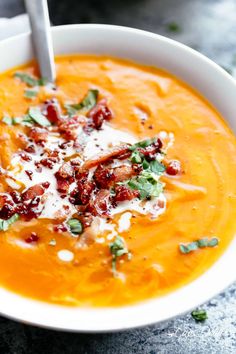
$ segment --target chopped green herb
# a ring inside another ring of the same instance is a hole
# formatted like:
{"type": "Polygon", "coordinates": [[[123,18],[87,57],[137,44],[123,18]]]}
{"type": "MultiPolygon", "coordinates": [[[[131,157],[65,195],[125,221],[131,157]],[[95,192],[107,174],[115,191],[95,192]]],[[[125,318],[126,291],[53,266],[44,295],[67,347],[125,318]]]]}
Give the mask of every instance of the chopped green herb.
{"type": "Polygon", "coordinates": [[[23,82],[27,84],[27,85],[31,87],[40,86],[44,86],[47,82],[47,80],[43,78],[38,79],[27,73],[21,72],[16,72],[14,75],[14,77],[18,78],[23,82]]]}
{"type": "Polygon", "coordinates": [[[15,222],[19,219],[19,215],[18,214],[14,214],[12,217],[7,220],[0,219],[0,231],[4,231],[8,230],[9,226],[15,222]]]}
{"type": "Polygon", "coordinates": [[[218,238],[214,237],[210,239],[206,238],[203,238],[187,244],[180,244],[179,247],[181,253],[186,254],[187,254],[200,248],[210,247],[214,247],[218,245],[219,241],[218,238]]]}
{"type": "Polygon", "coordinates": [[[23,118],[21,122],[21,124],[26,126],[30,127],[35,123],[33,119],[32,119],[27,113],[23,118]]]}
{"type": "Polygon", "coordinates": [[[88,110],[92,109],[95,105],[96,105],[99,92],[98,90],[92,89],[90,90],[89,90],[87,94],[81,102],[77,104],[69,104],[65,105],[65,107],[69,116],[72,116],[76,114],[77,112],[78,111],[83,109],[88,110]]]}
{"type": "Polygon", "coordinates": [[[12,124],[15,125],[23,123],[22,122],[22,118],[20,117],[13,117],[12,120],[12,124]]]}
{"type": "Polygon", "coordinates": [[[163,184],[158,180],[159,176],[149,170],[143,170],[141,174],[138,176],[133,178],[127,182],[128,186],[132,189],[134,190],[138,190],[140,194],[140,198],[142,199],[154,197],[158,197],[163,190],[163,184]]]}
{"type": "Polygon", "coordinates": [[[51,239],[49,242],[50,247],[51,246],[55,246],[56,244],[56,240],[55,239],[51,239]]]}
{"type": "Polygon", "coordinates": [[[44,127],[46,126],[50,126],[51,124],[49,120],[42,114],[39,108],[35,107],[31,107],[29,110],[28,114],[31,119],[38,124],[44,127]]]}
{"type": "MultiPolygon", "coordinates": [[[[165,167],[165,166],[158,161],[157,160],[153,160],[148,164],[150,165],[146,168],[145,169],[148,169],[154,173],[158,175],[160,175],[164,173],[166,168],[165,167]]],[[[143,167],[144,168],[144,164],[143,167]]]]}
{"type": "Polygon", "coordinates": [[[153,143],[156,139],[156,138],[151,138],[144,140],[136,143],[129,147],[130,150],[133,151],[137,149],[138,148],[145,148],[153,143]]]}
{"type": "Polygon", "coordinates": [[[180,25],[175,22],[170,22],[169,24],[168,22],[167,29],[167,30],[171,32],[177,32],[175,33],[180,32],[181,32],[181,28],[180,25]]]}
{"type": "Polygon", "coordinates": [[[82,233],[83,229],[81,222],[77,219],[75,218],[71,218],[67,223],[69,227],[70,231],[73,235],[77,235],[82,233]]]}
{"type": "Polygon", "coordinates": [[[199,322],[203,322],[204,321],[208,318],[207,313],[205,310],[199,309],[200,310],[195,310],[191,312],[191,316],[195,319],[195,321],[199,322]]]}
{"type": "Polygon", "coordinates": [[[138,163],[136,164],[142,163],[142,158],[141,154],[137,151],[135,151],[137,150],[133,151],[131,157],[131,161],[134,163],[138,163]]]}
{"type": "Polygon", "coordinates": [[[123,255],[127,254],[129,257],[130,258],[129,254],[130,254],[127,248],[123,239],[123,238],[118,235],[117,235],[114,241],[115,242],[110,243],[109,247],[112,255],[112,270],[114,275],[116,275],[116,266],[117,258],[123,255]]]}
{"type": "Polygon", "coordinates": [[[2,119],[2,122],[8,125],[12,125],[12,118],[8,116],[4,116],[2,119]]]}
{"type": "Polygon", "coordinates": [[[29,98],[31,99],[36,97],[38,93],[37,91],[28,89],[24,91],[24,97],[29,98]]]}

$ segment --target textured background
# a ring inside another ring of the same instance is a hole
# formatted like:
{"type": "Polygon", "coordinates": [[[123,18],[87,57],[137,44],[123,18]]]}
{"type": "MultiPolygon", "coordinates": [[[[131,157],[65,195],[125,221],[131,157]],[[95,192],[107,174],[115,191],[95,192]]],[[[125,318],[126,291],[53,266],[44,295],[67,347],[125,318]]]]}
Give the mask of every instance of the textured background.
{"type": "MultiPolygon", "coordinates": [[[[61,353],[86,354],[130,354],[134,353],[157,354],[236,354],[236,284],[203,306],[207,310],[209,319],[203,324],[195,323],[189,314],[167,322],[163,324],[127,331],[122,333],[90,335],[62,333],[26,326],[0,317],[0,354],[32,354],[57,354],[61,353]]],[[[208,56],[234,75],[236,74],[236,0],[103,0],[49,0],[51,20],[55,25],[71,23],[109,23],[139,28],[165,35],[178,40],[194,48],[208,56]],[[172,22],[176,23],[179,31],[171,31],[168,25],[172,22]]],[[[0,0],[0,17],[11,17],[24,12],[23,0],[0,0]]]]}

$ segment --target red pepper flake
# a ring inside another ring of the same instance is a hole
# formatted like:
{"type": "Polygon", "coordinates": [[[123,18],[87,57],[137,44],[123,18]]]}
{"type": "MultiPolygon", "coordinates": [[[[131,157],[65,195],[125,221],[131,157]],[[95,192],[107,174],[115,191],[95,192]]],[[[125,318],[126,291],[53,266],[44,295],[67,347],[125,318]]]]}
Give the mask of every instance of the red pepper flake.
{"type": "Polygon", "coordinates": [[[25,242],[29,243],[33,243],[38,241],[39,240],[39,236],[36,234],[38,233],[32,232],[30,236],[29,237],[25,239],[25,242]]]}
{"type": "Polygon", "coordinates": [[[25,172],[29,178],[31,180],[32,180],[33,172],[30,170],[25,170],[25,172]]]}

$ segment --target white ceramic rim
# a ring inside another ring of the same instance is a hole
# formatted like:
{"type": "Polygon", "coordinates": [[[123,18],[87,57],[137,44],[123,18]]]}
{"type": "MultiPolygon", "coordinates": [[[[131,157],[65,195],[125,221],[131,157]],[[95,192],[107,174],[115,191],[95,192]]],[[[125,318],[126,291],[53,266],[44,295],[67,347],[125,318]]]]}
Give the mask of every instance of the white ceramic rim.
{"type": "MultiPolygon", "coordinates": [[[[109,25],[83,24],[54,27],[52,31],[55,54],[63,54],[80,52],[84,53],[107,54],[114,56],[126,58],[149,65],[152,65],[166,69],[194,87],[208,99],[226,119],[236,132],[236,124],[234,116],[235,109],[236,85],[234,80],[222,69],[209,59],[188,47],[170,39],[151,33],[135,29],[109,25]],[[76,38],[79,44],[74,44],[76,38]],[[96,46],[93,40],[96,36],[96,46]]],[[[222,257],[205,273],[196,280],[176,291],[168,295],[130,306],[118,308],[72,308],[45,303],[20,296],[4,289],[0,289],[0,313],[4,316],[27,323],[60,330],[84,332],[103,332],[121,330],[137,327],[164,321],[189,311],[214,296],[236,280],[236,275],[234,271],[236,263],[236,239],[234,239],[222,257]]],[[[29,32],[0,42],[1,59],[0,64],[0,71],[28,62],[33,55],[29,32]]]]}

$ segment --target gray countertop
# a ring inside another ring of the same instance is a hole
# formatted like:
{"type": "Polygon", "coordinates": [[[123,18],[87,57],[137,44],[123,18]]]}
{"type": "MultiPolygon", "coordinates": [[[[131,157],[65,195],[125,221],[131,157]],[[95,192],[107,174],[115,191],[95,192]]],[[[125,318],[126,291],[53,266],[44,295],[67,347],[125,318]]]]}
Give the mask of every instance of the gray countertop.
{"type": "MultiPolygon", "coordinates": [[[[137,353],[158,354],[236,354],[236,283],[202,307],[208,311],[208,320],[204,323],[196,323],[189,314],[161,324],[119,333],[107,334],[75,334],[58,332],[32,327],[9,320],[0,317],[0,353],[7,354],[38,354],[80,353],[87,354],[99,353],[112,354],[137,353]]],[[[236,73],[236,0],[111,0],[88,0],[84,1],[70,0],[49,0],[51,19],[54,24],[79,23],[84,22],[117,24],[139,28],[165,35],[178,40],[200,51],[234,74],[236,73]],[[170,31],[169,23],[176,23],[177,31],[170,31]]],[[[11,17],[24,12],[23,0],[0,0],[0,17],[11,17]]]]}

